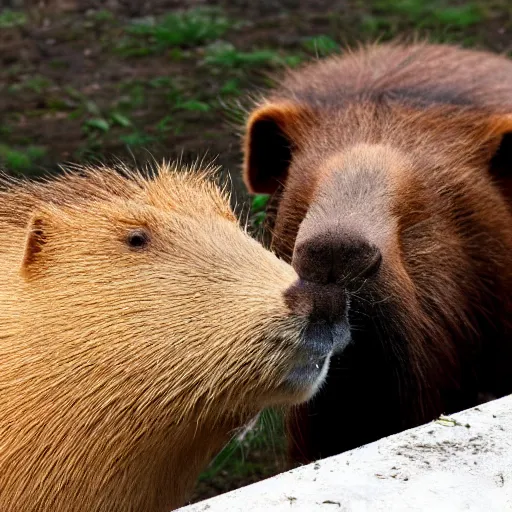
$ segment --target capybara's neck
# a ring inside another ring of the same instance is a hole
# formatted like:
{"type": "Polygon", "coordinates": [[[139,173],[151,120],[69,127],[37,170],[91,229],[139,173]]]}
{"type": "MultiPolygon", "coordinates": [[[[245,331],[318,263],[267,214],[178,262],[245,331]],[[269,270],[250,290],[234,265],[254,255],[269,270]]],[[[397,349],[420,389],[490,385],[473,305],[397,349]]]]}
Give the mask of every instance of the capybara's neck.
{"type": "MultiPolygon", "coordinates": [[[[126,399],[126,389],[124,395],[100,394],[92,400],[105,403],[100,415],[82,410],[78,397],[71,398],[48,413],[44,425],[36,423],[42,416],[32,396],[32,411],[27,409],[24,414],[33,415],[33,422],[26,422],[23,429],[7,437],[0,431],[3,439],[16,440],[16,445],[0,445],[1,486],[10,493],[0,494],[0,510],[12,512],[34,512],[38,511],[71,512],[87,511],[96,512],[123,512],[130,509],[145,512],[168,512],[183,505],[189,496],[200,473],[229,440],[242,418],[218,421],[215,417],[191,417],[174,424],[172,409],[155,405],[156,397],[149,396],[135,401],[126,399]],[[31,478],[33,474],[40,475],[40,479],[31,478]]],[[[29,398],[21,391],[17,398],[20,409],[29,398]]],[[[7,389],[2,398],[15,403],[16,399],[7,389]]],[[[78,391],[85,396],[98,390],[85,388],[78,391]]],[[[108,382],[102,382],[98,387],[109,388],[108,382]]],[[[135,395],[143,389],[131,390],[135,395]]],[[[60,403],[57,396],[54,403],[60,403]]]]}

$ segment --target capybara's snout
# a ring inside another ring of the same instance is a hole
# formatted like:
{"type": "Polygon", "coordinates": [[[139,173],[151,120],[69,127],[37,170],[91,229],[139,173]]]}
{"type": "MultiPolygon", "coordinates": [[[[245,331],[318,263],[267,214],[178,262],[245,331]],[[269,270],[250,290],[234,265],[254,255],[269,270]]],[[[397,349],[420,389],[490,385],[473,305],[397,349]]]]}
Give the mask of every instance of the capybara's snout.
{"type": "Polygon", "coordinates": [[[379,270],[382,260],[381,250],[359,232],[334,224],[315,229],[309,230],[307,220],[299,232],[295,247],[292,264],[301,279],[315,284],[327,286],[334,284],[348,288],[356,286],[359,281],[373,277],[379,270]]]}
{"type": "Polygon", "coordinates": [[[365,280],[375,278],[379,271],[382,261],[381,251],[376,245],[355,230],[351,230],[336,224],[311,229],[306,219],[299,231],[292,260],[292,266],[300,278],[285,291],[285,299],[288,306],[294,313],[308,318],[308,325],[306,335],[306,349],[312,358],[321,358],[344,349],[350,341],[350,328],[348,318],[350,293],[360,287],[365,280]]]}

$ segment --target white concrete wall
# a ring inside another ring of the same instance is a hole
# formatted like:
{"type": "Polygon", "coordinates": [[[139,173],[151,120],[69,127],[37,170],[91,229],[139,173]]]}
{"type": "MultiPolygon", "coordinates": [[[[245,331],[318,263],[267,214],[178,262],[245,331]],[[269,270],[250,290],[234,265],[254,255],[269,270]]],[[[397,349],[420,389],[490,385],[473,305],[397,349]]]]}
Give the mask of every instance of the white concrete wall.
{"type": "Polygon", "coordinates": [[[327,512],[348,511],[360,512],[465,511],[500,512],[512,511],[512,395],[451,416],[451,420],[434,422],[381,440],[346,453],[311,464],[229,493],[180,509],[181,512],[292,511],[308,512],[323,511],[327,512]]]}

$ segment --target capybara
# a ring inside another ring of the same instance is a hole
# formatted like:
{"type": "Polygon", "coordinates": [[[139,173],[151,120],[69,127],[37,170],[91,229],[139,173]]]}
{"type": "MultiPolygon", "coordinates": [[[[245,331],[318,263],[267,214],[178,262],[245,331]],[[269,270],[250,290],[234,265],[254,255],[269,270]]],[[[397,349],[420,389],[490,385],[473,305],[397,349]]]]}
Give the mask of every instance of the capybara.
{"type": "MultiPolygon", "coordinates": [[[[322,383],[333,347],[344,343],[349,331],[344,313],[333,322],[319,314],[296,314],[290,310],[285,292],[297,277],[294,271],[248,236],[239,226],[225,196],[204,173],[182,172],[168,164],[148,173],[121,168],[71,168],[59,177],[33,182],[4,179],[0,193],[1,282],[0,291],[0,506],[1,512],[169,511],[182,504],[201,470],[234,433],[267,406],[293,404],[309,398],[322,383]]],[[[306,302],[305,308],[314,312],[317,307],[306,302]]]]}
{"type": "Polygon", "coordinates": [[[390,43],[370,45],[289,71],[277,87],[254,106],[246,123],[244,177],[250,192],[271,193],[276,215],[270,216],[274,250],[293,265],[301,280],[289,291],[297,310],[303,291],[320,284],[318,304],[330,285],[330,311],[336,293],[338,307],[347,309],[352,342],[332,360],[325,386],[315,398],[288,416],[290,454],[294,461],[305,462],[329,456],[434,419],[438,416],[475,405],[487,397],[512,393],[512,62],[502,56],[443,45],[390,43]]]}

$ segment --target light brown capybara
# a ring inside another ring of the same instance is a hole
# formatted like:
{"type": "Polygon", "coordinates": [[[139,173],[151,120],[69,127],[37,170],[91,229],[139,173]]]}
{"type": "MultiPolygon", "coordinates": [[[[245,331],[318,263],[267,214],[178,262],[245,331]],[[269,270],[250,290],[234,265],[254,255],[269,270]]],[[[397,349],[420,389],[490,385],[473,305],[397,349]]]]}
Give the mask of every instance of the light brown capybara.
{"type": "Polygon", "coordinates": [[[341,452],[477,403],[485,396],[499,397],[512,392],[512,62],[505,57],[448,46],[421,44],[371,45],[291,71],[272,92],[253,108],[247,123],[245,139],[245,181],[252,192],[271,193],[276,210],[272,224],[274,250],[293,264],[302,285],[294,291],[296,301],[311,284],[336,287],[340,306],[348,311],[352,340],[344,351],[332,359],[327,381],[320,394],[290,415],[288,422],[291,458],[305,462],[341,452]]]}
{"type": "Polygon", "coordinates": [[[166,511],[182,505],[201,470],[231,436],[266,406],[293,404],[309,398],[322,383],[334,345],[343,342],[343,317],[333,330],[319,313],[316,322],[290,311],[283,293],[297,277],[293,270],[249,237],[237,224],[226,197],[204,176],[163,165],[152,176],[124,169],[76,168],[55,179],[39,183],[3,181],[0,196],[1,281],[0,292],[0,506],[2,512],[166,511]]]}

